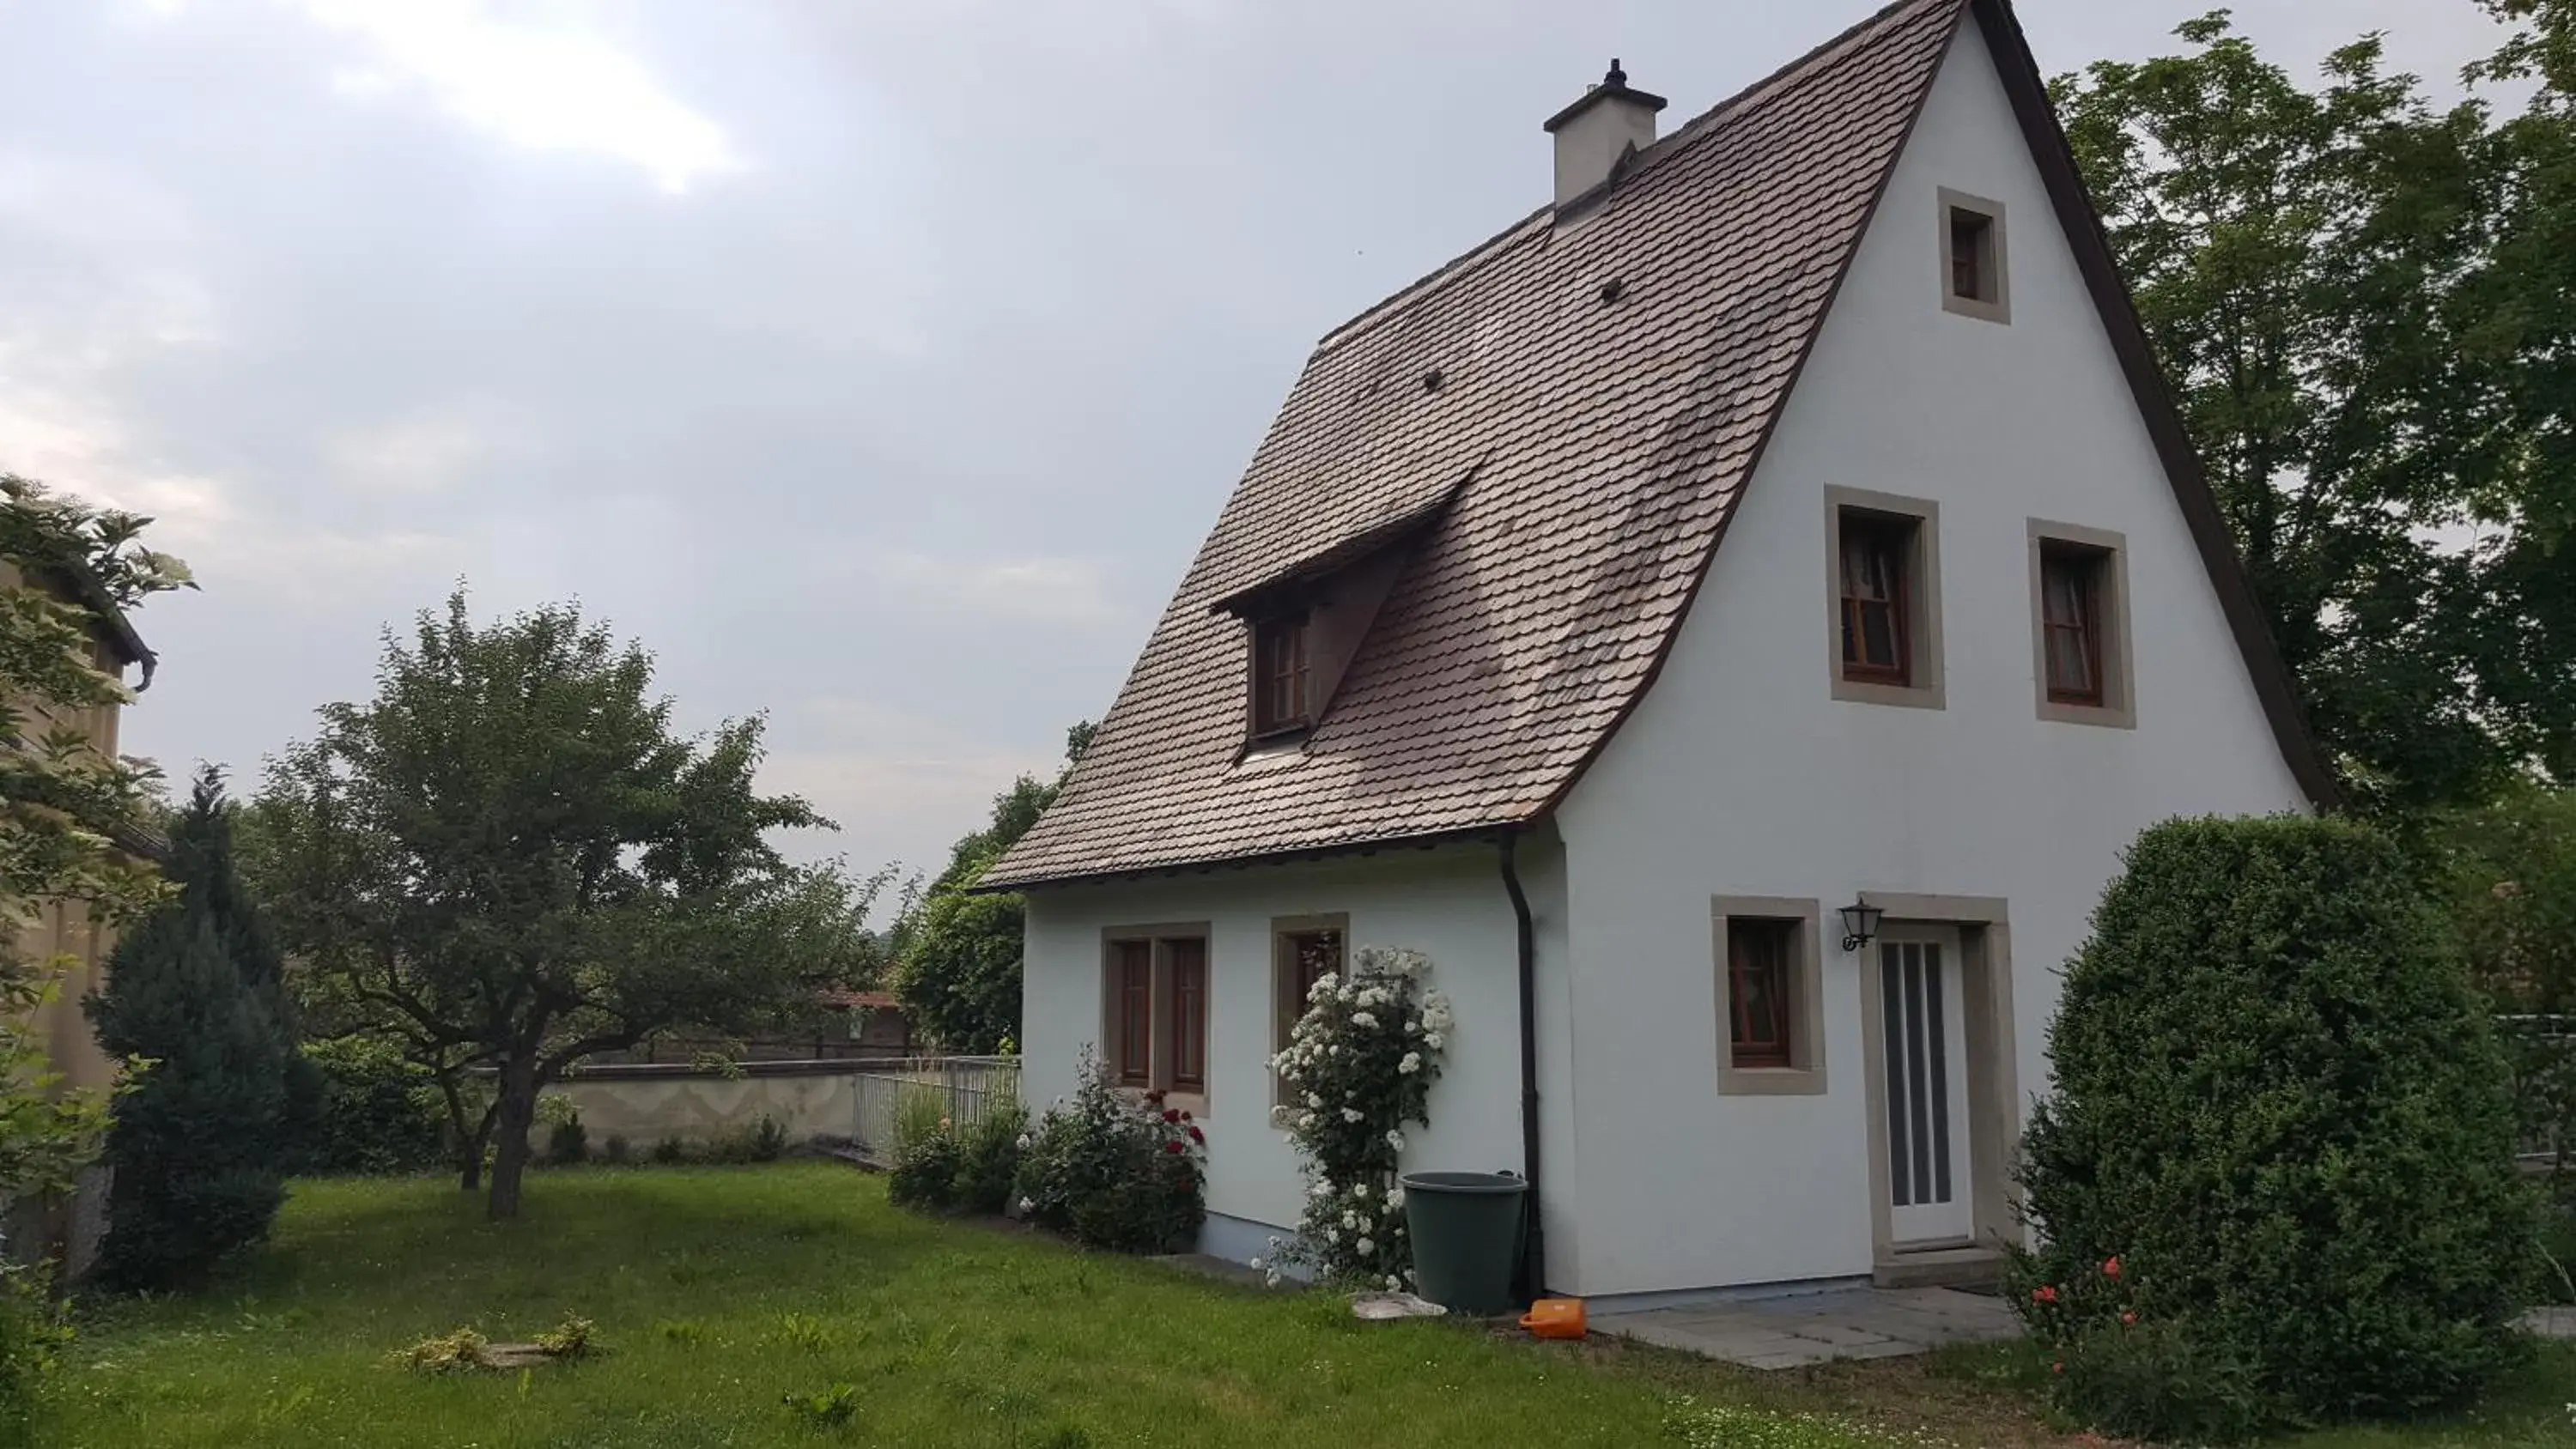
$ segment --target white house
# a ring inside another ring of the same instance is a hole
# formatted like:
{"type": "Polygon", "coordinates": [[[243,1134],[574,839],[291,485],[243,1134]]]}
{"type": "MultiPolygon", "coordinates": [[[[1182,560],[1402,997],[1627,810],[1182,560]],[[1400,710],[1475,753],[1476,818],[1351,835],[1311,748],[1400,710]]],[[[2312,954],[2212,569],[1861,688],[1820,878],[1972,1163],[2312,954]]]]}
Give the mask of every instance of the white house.
{"type": "Polygon", "coordinates": [[[2006,1161],[2044,1062],[2058,975],[2127,842],[2167,816],[2311,809],[2331,790],[2006,0],[1904,0],[1669,135],[1619,69],[1553,118],[1555,200],[1322,339],[1060,799],[984,884],[1028,891],[1025,1052],[1035,1100],[1069,1089],[1086,1044],[1127,1081],[1170,1089],[1210,1126],[1208,1251],[1243,1258],[1299,1215],[1300,1182],[1268,1069],[1309,975],[1357,944],[1422,949],[1460,1019],[1408,1168],[1525,1171],[1540,1207],[1529,1250],[1546,1289],[1604,1300],[1852,1279],[1923,1282],[1993,1270],[1993,1241],[2012,1232],[2006,1161]],[[1845,950],[1844,905],[1884,913],[1868,943],[1845,950]]]}

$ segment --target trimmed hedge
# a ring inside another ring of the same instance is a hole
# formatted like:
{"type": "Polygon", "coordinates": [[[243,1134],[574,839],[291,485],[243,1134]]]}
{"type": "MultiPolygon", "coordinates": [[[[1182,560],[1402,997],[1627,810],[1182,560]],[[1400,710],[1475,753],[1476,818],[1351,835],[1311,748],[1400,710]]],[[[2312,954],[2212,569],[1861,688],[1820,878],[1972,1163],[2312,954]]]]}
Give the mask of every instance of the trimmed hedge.
{"type": "Polygon", "coordinates": [[[2471,989],[2444,928],[2388,839],[2349,821],[2280,818],[2170,821],[2143,834],[2096,912],[2093,937],[2070,965],[2050,1042],[2055,1092],[2034,1109],[2018,1173],[2042,1246],[2016,1263],[2016,1301],[2035,1330],[2061,1345],[2060,1399],[2101,1426],[2132,1434],[2211,1433],[2218,1423],[2159,1423],[2165,1398],[2205,1400],[2220,1384],[2161,1384],[2157,1365],[2227,1364],[2228,1431],[2410,1412],[2463,1399],[2518,1353],[2511,1327],[2536,1267],[2534,1199],[2514,1171],[2507,1074],[2483,1003],[2471,989]]]}

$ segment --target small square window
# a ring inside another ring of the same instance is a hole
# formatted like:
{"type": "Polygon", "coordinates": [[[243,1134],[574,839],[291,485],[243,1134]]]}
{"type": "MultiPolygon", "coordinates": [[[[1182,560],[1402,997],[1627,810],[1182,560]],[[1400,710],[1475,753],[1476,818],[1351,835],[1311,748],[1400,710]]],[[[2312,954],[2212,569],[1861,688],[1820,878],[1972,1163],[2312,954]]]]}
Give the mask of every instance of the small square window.
{"type": "Polygon", "coordinates": [[[2009,283],[2004,210],[2000,203],[1943,189],[1939,194],[1944,309],[1956,314],[1997,323],[2009,323],[2009,283]]]}
{"type": "Polygon", "coordinates": [[[1304,728],[1310,723],[1308,617],[1302,613],[1262,620],[1253,627],[1253,731],[1256,736],[1274,735],[1304,728]]]}
{"type": "Polygon", "coordinates": [[[2136,717],[2130,644],[2125,541],[2119,533],[2031,519],[2029,526],[2035,688],[2039,717],[2052,722],[2133,728],[2136,717]]]}
{"type": "Polygon", "coordinates": [[[1758,897],[1719,897],[1712,903],[1716,929],[1720,1092],[1731,1095],[1819,1095],[1826,1091],[1821,1024],[1822,998],[1818,903],[1812,900],[1758,897]]]}
{"type": "Polygon", "coordinates": [[[1944,705],[1940,634],[1936,504],[1927,501],[1828,486],[1829,599],[1832,609],[1832,697],[1845,701],[1937,709],[1944,705]]]}

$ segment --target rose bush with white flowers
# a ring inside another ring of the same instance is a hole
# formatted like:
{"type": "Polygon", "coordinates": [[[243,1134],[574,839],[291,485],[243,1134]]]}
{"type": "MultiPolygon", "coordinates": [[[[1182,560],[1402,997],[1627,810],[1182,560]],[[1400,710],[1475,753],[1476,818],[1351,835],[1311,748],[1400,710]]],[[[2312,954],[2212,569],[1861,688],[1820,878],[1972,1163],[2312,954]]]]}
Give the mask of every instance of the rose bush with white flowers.
{"type": "Polygon", "coordinates": [[[1428,1123],[1427,1104],[1454,1022],[1447,997],[1427,984],[1431,963],[1421,952],[1364,947],[1346,974],[1322,976],[1309,992],[1307,1011],[1273,1065],[1292,1096],[1278,1111],[1304,1161],[1309,1197],[1296,1241],[1274,1240],[1271,1258],[1255,1263],[1276,1278],[1289,1264],[1309,1268],[1320,1278],[1394,1290],[1412,1284],[1412,1259],[1398,1174],[1407,1126],[1428,1123]]]}

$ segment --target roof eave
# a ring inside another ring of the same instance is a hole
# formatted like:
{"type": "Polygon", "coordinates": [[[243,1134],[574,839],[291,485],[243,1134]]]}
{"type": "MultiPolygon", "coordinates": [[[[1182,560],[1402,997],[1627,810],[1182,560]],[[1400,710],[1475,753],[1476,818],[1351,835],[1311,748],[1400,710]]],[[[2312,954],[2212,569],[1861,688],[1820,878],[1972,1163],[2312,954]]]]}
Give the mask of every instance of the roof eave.
{"type": "Polygon", "coordinates": [[[1381,837],[1285,850],[1061,874],[1050,873],[997,881],[987,877],[966,888],[970,895],[1020,894],[1038,890],[1121,883],[1150,879],[1371,855],[1402,850],[1425,850],[1527,831],[1545,819],[1548,812],[1544,807],[1473,825],[1414,835],[1381,837]]]}

